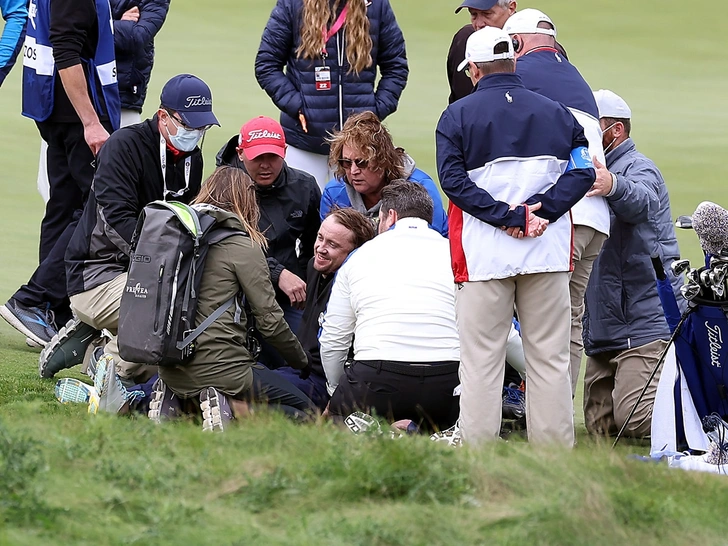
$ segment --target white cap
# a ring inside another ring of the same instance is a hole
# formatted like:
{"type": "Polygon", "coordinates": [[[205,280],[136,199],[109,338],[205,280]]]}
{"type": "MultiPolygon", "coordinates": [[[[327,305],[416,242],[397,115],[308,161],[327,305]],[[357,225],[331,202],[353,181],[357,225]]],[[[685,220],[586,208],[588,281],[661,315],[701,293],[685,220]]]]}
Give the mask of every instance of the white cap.
{"type": "Polygon", "coordinates": [[[631,119],[631,110],[627,104],[620,96],[609,90],[600,89],[594,92],[594,97],[598,107],[600,119],[606,117],[620,119],[631,119]]]}
{"type": "Polygon", "coordinates": [[[500,28],[487,26],[475,32],[468,37],[466,44],[466,52],[465,59],[460,64],[457,69],[459,71],[463,70],[471,62],[475,63],[488,62],[503,59],[514,59],[515,55],[512,42],[508,34],[500,28]],[[507,43],[508,51],[503,53],[494,53],[494,48],[503,42],[507,43]]]}
{"type": "Polygon", "coordinates": [[[556,27],[548,16],[541,11],[531,8],[526,8],[515,13],[507,20],[504,26],[504,30],[510,35],[519,34],[544,34],[556,37],[556,27]],[[553,29],[549,29],[537,27],[541,23],[549,23],[553,29]]]}

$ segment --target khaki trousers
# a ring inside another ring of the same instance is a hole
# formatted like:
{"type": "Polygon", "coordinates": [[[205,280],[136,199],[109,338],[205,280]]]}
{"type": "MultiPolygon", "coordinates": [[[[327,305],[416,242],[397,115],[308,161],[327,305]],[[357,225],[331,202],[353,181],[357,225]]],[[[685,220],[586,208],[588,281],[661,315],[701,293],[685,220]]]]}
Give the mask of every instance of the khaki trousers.
{"type": "Polygon", "coordinates": [[[608,236],[591,227],[577,224],[574,228],[574,247],[573,251],[574,269],[570,276],[569,287],[571,306],[570,366],[571,374],[572,397],[576,391],[583,352],[582,321],[585,308],[584,297],[593,264],[608,236]]]}
{"type": "MultiPolygon", "coordinates": [[[[584,404],[585,424],[588,431],[593,434],[617,435],[635,404],[651,373],[667,346],[667,341],[658,340],[642,346],[621,351],[609,351],[588,357],[586,362],[584,404]]],[[[642,438],[650,435],[652,411],[659,378],[659,370],[651,383],[625,431],[626,436],[642,438]]]]}
{"type": "Polygon", "coordinates": [[[558,443],[571,447],[574,443],[573,409],[569,365],[570,311],[568,293],[568,272],[521,275],[505,279],[462,283],[456,291],[456,313],[461,345],[461,364],[459,373],[462,386],[460,413],[460,426],[464,441],[475,444],[497,439],[500,431],[502,408],[502,393],[506,345],[515,303],[520,320],[527,375],[526,398],[526,416],[529,441],[536,443],[558,443]]]}
{"type": "Polygon", "coordinates": [[[126,282],[127,274],[123,273],[110,281],[85,292],[70,297],[71,308],[79,319],[99,330],[108,329],[113,336],[108,344],[104,347],[104,351],[113,357],[117,375],[127,383],[144,383],[156,373],[157,367],[124,361],[119,355],[118,344],[116,335],[118,330],[120,302],[126,282]]]}

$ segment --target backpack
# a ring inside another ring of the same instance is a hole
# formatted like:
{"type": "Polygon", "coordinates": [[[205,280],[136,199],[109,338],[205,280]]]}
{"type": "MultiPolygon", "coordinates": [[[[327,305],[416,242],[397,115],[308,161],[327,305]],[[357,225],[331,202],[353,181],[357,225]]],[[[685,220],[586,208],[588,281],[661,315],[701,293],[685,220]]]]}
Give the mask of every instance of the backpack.
{"type": "Polygon", "coordinates": [[[241,309],[237,294],[226,301],[199,325],[195,327],[198,296],[208,250],[210,246],[234,235],[248,235],[242,230],[220,226],[215,218],[204,211],[205,207],[194,208],[179,202],[155,201],[143,208],[131,244],[131,260],[126,284],[121,298],[118,334],[119,355],[125,361],[162,366],[176,366],[188,363],[195,351],[195,341],[203,331],[234,303],[241,309]]]}

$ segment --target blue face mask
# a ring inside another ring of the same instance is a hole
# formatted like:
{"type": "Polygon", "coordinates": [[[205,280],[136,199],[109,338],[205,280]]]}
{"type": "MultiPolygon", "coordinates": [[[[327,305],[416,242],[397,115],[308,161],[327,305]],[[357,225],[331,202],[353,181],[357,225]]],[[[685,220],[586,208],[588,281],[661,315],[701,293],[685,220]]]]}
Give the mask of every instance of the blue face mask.
{"type": "Polygon", "coordinates": [[[169,134],[169,138],[172,145],[178,150],[182,152],[190,152],[195,148],[202,137],[204,133],[204,129],[188,129],[178,124],[172,116],[169,116],[177,130],[176,135],[169,134]]]}

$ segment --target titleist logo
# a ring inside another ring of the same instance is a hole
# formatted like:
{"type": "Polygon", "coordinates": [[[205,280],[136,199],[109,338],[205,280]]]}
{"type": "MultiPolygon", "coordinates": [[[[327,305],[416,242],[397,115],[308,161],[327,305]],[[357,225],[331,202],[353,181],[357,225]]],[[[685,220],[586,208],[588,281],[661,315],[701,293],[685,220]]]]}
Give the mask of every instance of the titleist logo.
{"type": "Polygon", "coordinates": [[[254,130],[250,131],[247,137],[246,142],[250,142],[257,139],[266,138],[270,138],[278,140],[281,140],[282,138],[281,134],[274,132],[270,132],[264,129],[254,130]]]}
{"type": "Polygon", "coordinates": [[[211,98],[209,98],[199,95],[193,96],[187,96],[186,101],[185,108],[190,108],[200,106],[212,106],[212,102],[211,98]]]}
{"type": "Polygon", "coordinates": [[[706,320],[705,325],[708,333],[709,349],[710,353],[711,365],[718,368],[721,368],[720,353],[723,344],[722,333],[718,325],[711,327],[706,320]]]}

